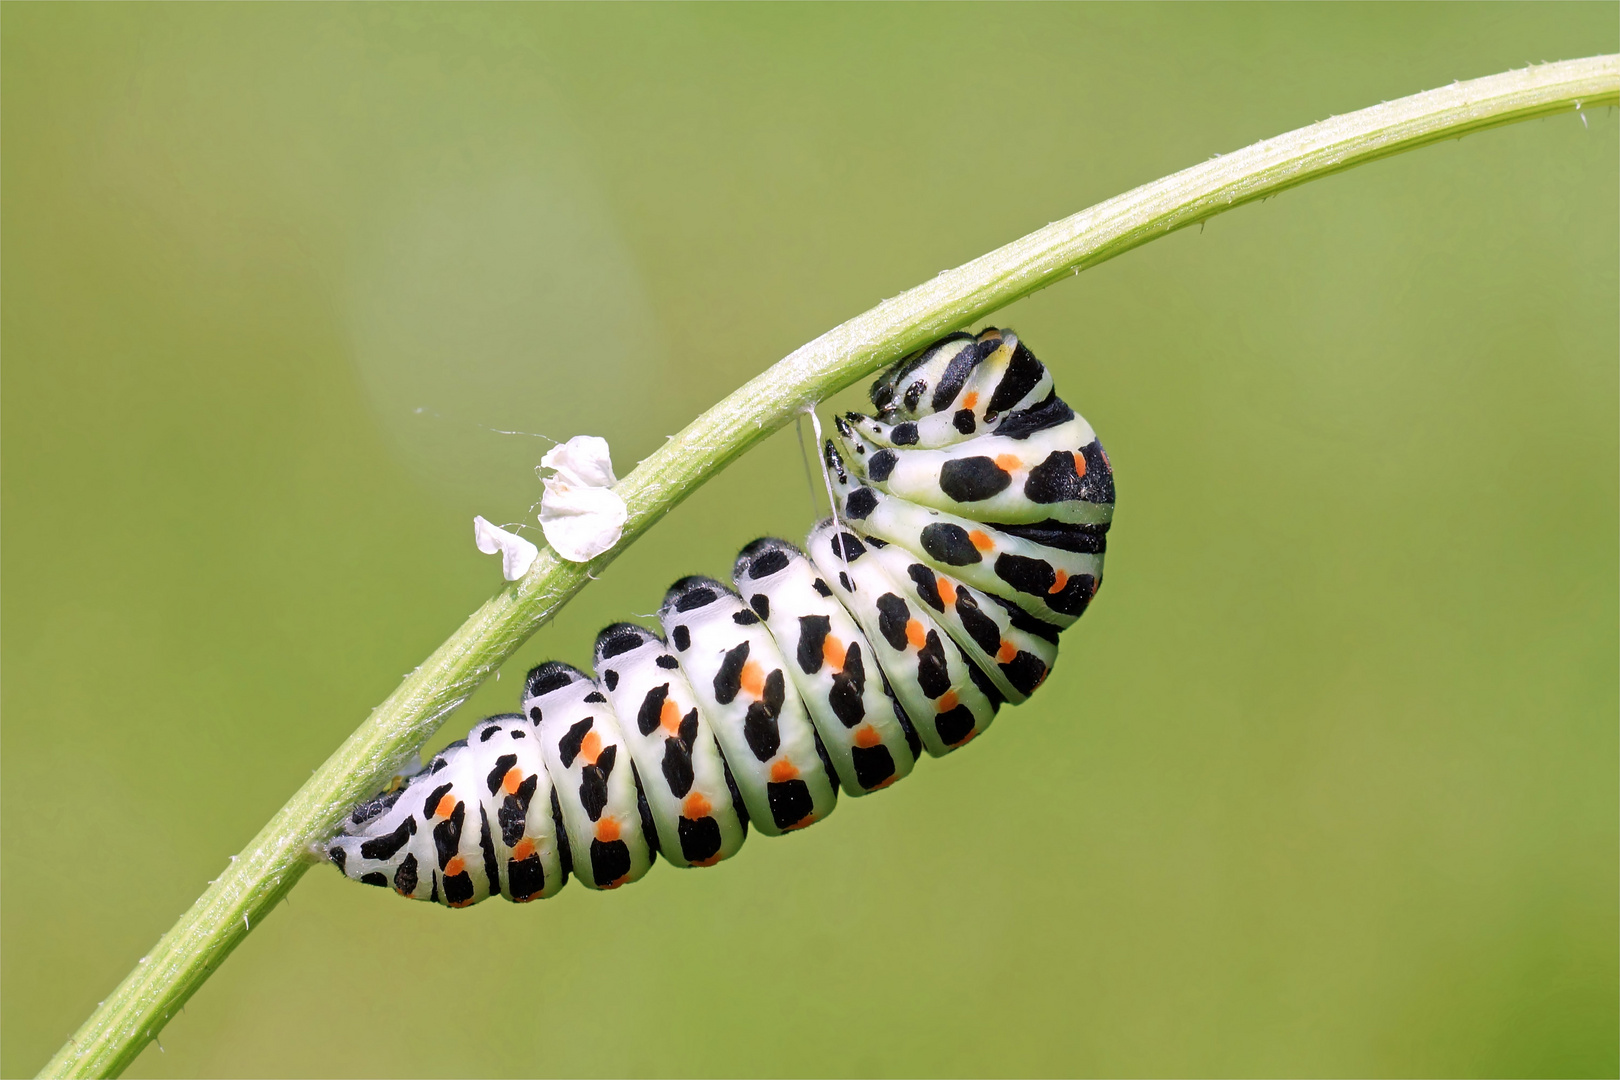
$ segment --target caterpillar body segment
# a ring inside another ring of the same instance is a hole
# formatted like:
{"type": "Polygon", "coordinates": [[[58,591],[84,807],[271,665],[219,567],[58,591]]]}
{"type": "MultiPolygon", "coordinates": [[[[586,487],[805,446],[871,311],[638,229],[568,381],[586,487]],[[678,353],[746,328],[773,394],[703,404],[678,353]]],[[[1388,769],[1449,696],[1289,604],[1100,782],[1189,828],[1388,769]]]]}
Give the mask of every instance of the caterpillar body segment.
{"type": "Polygon", "coordinates": [[[344,875],[416,898],[459,908],[497,894],[517,902],[550,897],[574,874],[591,889],[612,890],[641,879],[660,857],[679,867],[710,867],[737,853],[752,826],[770,837],[806,828],[833,813],[840,791],[852,797],[886,789],[911,774],[924,751],[937,758],[965,745],[989,728],[1003,703],[1020,704],[1046,682],[1057,660],[1060,633],[1082,615],[1100,587],[1115,494],[1112,466],[1089,424],[1057,396],[1050,373],[1010,330],[949,335],[880,375],[870,391],[876,415],[846,414],[821,450],[832,482],[835,515],[813,527],[802,548],[774,537],[755,540],[736,557],[731,587],[706,577],[683,577],[670,588],[657,615],[663,634],[625,622],[600,632],[593,653],[594,677],[559,661],[537,665],[525,679],[521,713],[487,718],[400,785],[354,808],[325,852],[344,875]]]}
{"type": "Polygon", "coordinates": [[[710,866],[736,853],[747,837],[749,816],[714,737],[712,724],[700,707],[697,695],[667,644],[655,634],[634,624],[622,623],[605,628],[597,637],[594,662],[602,685],[618,714],[624,717],[623,733],[630,747],[659,837],[662,856],[677,866],[710,866]]]}
{"type": "Polygon", "coordinates": [[[1073,414],[1067,421],[1018,437],[994,434],[936,449],[888,448],[867,441],[844,417],[835,421],[842,441],[851,453],[847,461],[863,480],[885,493],[928,507],[985,521],[1028,524],[1051,520],[1065,523],[1106,524],[1112,512],[1112,485],[1104,459],[1094,433],[1084,419],[1073,414]]]}
{"type": "Polygon", "coordinates": [[[1089,533],[1084,525],[1051,525],[1031,539],[1020,526],[999,526],[931,509],[891,496],[861,482],[857,474],[845,468],[842,456],[830,444],[825,452],[844,521],[867,537],[902,546],[938,571],[1018,604],[1036,618],[1064,628],[1081,616],[1102,573],[1103,533],[1089,533]]]}
{"type": "Polygon", "coordinates": [[[967,440],[998,427],[1007,415],[1031,409],[1054,395],[1051,375],[1012,332],[988,329],[975,338],[967,334],[951,335],[880,376],[869,394],[879,413],[874,418],[850,413],[846,418],[872,442],[885,447],[939,448],[967,440]]]}
{"type": "Polygon", "coordinates": [[[898,584],[872,554],[874,538],[860,539],[829,520],[813,528],[807,543],[812,559],[842,601],[857,615],[892,688],[930,755],[940,757],[972,740],[989,727],[1003,699],[988,677],[966,660],[960,648],[921,605],[907,603],[898,584]]]}
{"type": "Polygon", "coordinates": [[[709,719],[755,829],[772,836],[803,828],[831,814],[837,803],[838,780],[800,695],[789,680],[786,661],[757,614],[733,591],[710,578],[688,577],[672,586],[657,614],[709,719]]]}
{"type": "Polygon", "coordinates": [[[910,773],[921,750],[920,740],[878,665],[874,648],[843,604],[834,599],[830,586],[800,549],[784,540],[764,537],[741,551],[733,571],[734,584],[780,645],[790,677],[811,716],[845,794],[854,797],[887,787],[910,773]]]}
{"type": "Polygon", "coordinates": [[[878,547],[869,547],[869,553],[883,567],[890,582],[899,587],[900,595],[938,623],[967,655],[974,667],[992,681],[1003,698],[1011,704],[1021,704],[1049,675],[1058,653],[1055,628],[1050,640],[1013,624],[1011,615],[992,598],[916,559],[910,552],[892,543],[878,547]]]}
{"type": "Polygon", "coordinates": [[[400,790],[360,805],[344,820],[344,832],[328,844],[328,857],[346,874],[364,883],[387,887],[409,897],[462,908],[498,893],[518,902],[546,898],[563,888],[571,867],[559,807],[528,719],[514,714],[480,720],[465,740],[446,747],[400,790]]]}
{"type": "Polygon", "coordinates": [[[638,880],[650,869],[658,849],[658,836],[634,764],[609,700],[584,673],[559,662],[547,662],[529,672],[523,697],[523,715],[532,723],[548,775],[554,778],[560,816],[571,853],[574,876],[589,889],[612,889],[638,880]]]}

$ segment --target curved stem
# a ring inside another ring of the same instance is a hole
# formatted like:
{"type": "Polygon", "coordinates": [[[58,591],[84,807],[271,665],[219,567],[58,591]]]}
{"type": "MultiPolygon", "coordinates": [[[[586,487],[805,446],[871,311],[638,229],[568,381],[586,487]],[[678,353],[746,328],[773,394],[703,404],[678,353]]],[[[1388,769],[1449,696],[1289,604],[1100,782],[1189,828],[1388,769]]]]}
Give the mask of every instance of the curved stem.
{"type": "Polygon", "coordinates": [[[760,440],[792,421],[801,411],[949,331],[963,327],[1034,291],[1170,232],[1299,184],[1390,155],[1516,121],[1620,101],[1620,56],[1602,56],[1541,66],[1451,85],[1314,124],[1176,173],[1061,220],[894,297],[797,349],[702,415],[634,470],[618,487],[631,512],[620,544],[589,564],[570,564],[546,549],[525,578],[500,590],[404,681],[325,762],[46,1065],[40,1076],[115,1076],[127,1067],[170,1018],[311,865],[308,850],[333,832],[346,809],[373,792],[477,687],[602,568],[695,489],[760,440]]]}

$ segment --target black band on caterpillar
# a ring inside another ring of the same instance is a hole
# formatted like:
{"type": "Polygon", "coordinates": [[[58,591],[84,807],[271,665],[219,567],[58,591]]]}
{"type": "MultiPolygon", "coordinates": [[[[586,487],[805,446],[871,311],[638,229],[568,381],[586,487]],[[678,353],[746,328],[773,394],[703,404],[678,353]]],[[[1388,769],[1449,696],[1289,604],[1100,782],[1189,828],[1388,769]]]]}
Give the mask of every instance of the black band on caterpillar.
{"type": "Polygon", "coordinates": [[[838,514],[813,528],[803,549],[774,537],[753,541],[737,557],[730,586],[705,577],[682,578],[670,588],[658,613],[663,636],[631,623],[613,624],[598,634],[593,657],[596,679],[555,660],[535,667],[526,678],[521,712],[483,720],[399,787],[356,806],[325,850],[347,877],[458,908],[497,894],[518,902],[553,896],[572,874],[589,888],[610,889],[639,880],[660,856],[678,866],[709,866],[737,852],[752,826],[771,836],[808,827],[834,811],[840,790],[852,798],[887,787],[910,774],[923,751],[941,757],[985,731],[1003,702],[1021,703],[1044,682],[1057,659],[1059,633],[1082,614],[1098,590],[1115,496],[1111,464],[1089,425],[1056,395],[1049,372],[1010,330],[952,334],[890,368],[870,388],[876,415],[847,414],[824,448],[838,514]]]}

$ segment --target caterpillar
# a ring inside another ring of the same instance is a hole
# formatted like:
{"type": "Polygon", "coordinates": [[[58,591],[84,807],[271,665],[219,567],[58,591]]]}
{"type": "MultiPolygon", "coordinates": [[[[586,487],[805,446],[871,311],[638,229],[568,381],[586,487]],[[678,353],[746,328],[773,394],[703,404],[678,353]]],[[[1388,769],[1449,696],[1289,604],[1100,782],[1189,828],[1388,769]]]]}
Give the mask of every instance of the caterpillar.
{"type": "Polygon", "coordinates": [[[1089,424],[1057,396],[1049,371],[1009,329],[949,335],[888,369],[870,388],[875,415],[845,414],[821,449],[836,512],[811,530],[802,549],[776,537],[755,540],[738,553],[730,587],[709,577],[685,577],[672,584],[656,614],[662,634],[625,621],[602,629],[593,648],[594,677],[558,660],[539,664],[526,675],[520,712],[485,718],[401,783],[352,809],[324,852],[345,876],[414,898],[462,908],[496,894],[520,903],[554,896],[572,875],[590,889],[614,889],[641,879],[659,858],[679,867],[709,867],[738,853],[751,827],[769,837],[800,830],[832,814],[839,796],[860,797],[905,779],[922,755],[944,756],[986,731],[1003,703],[1020,704],[1046,680],[1057,658],[1060,633],[1083,614],[1099,587],[1116,492],[1110,462],[1089,424]]]}

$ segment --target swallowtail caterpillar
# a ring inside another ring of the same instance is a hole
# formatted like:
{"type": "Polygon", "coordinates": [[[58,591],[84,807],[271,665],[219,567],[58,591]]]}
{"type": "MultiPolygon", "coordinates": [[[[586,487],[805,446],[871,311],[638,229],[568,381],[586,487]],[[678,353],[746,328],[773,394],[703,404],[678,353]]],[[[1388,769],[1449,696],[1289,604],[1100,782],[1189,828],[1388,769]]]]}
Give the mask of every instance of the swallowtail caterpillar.
{"type": "Polygon", "coordinates": [[[886,371],[870,388],[875,415],[847,414],[823,450],[838,514],[812,528],[803,549],[776,538],[758,539],[739,552],[731,585],[689,576],[671,586],[657,614],[663,635],[627,622],[608,626],[596,637],[593,677],[562,662],[541,663],[526,676],[521,712],[484,718],[400,786],[353,808],[326,855],[349,878],[457,908],[498,894],[517,902],[551,897],[573,876],[592,889],[613,889],[640,880],[660,857],[678,867],[708,867],[737,853],[752,827],[769,837],[805,828],[833,813],[838,799],[880,791],[909,775],[921,756],[950,754],[987,730],[1001,705],[1021,703],[1044,682],[1057,658],[1060,633],[1081,616],[1099,588],[1115,493],[1110,463],[1089,424],[1056,395],[1049,372],[1010,330],[951,334],[886,371]]]}

